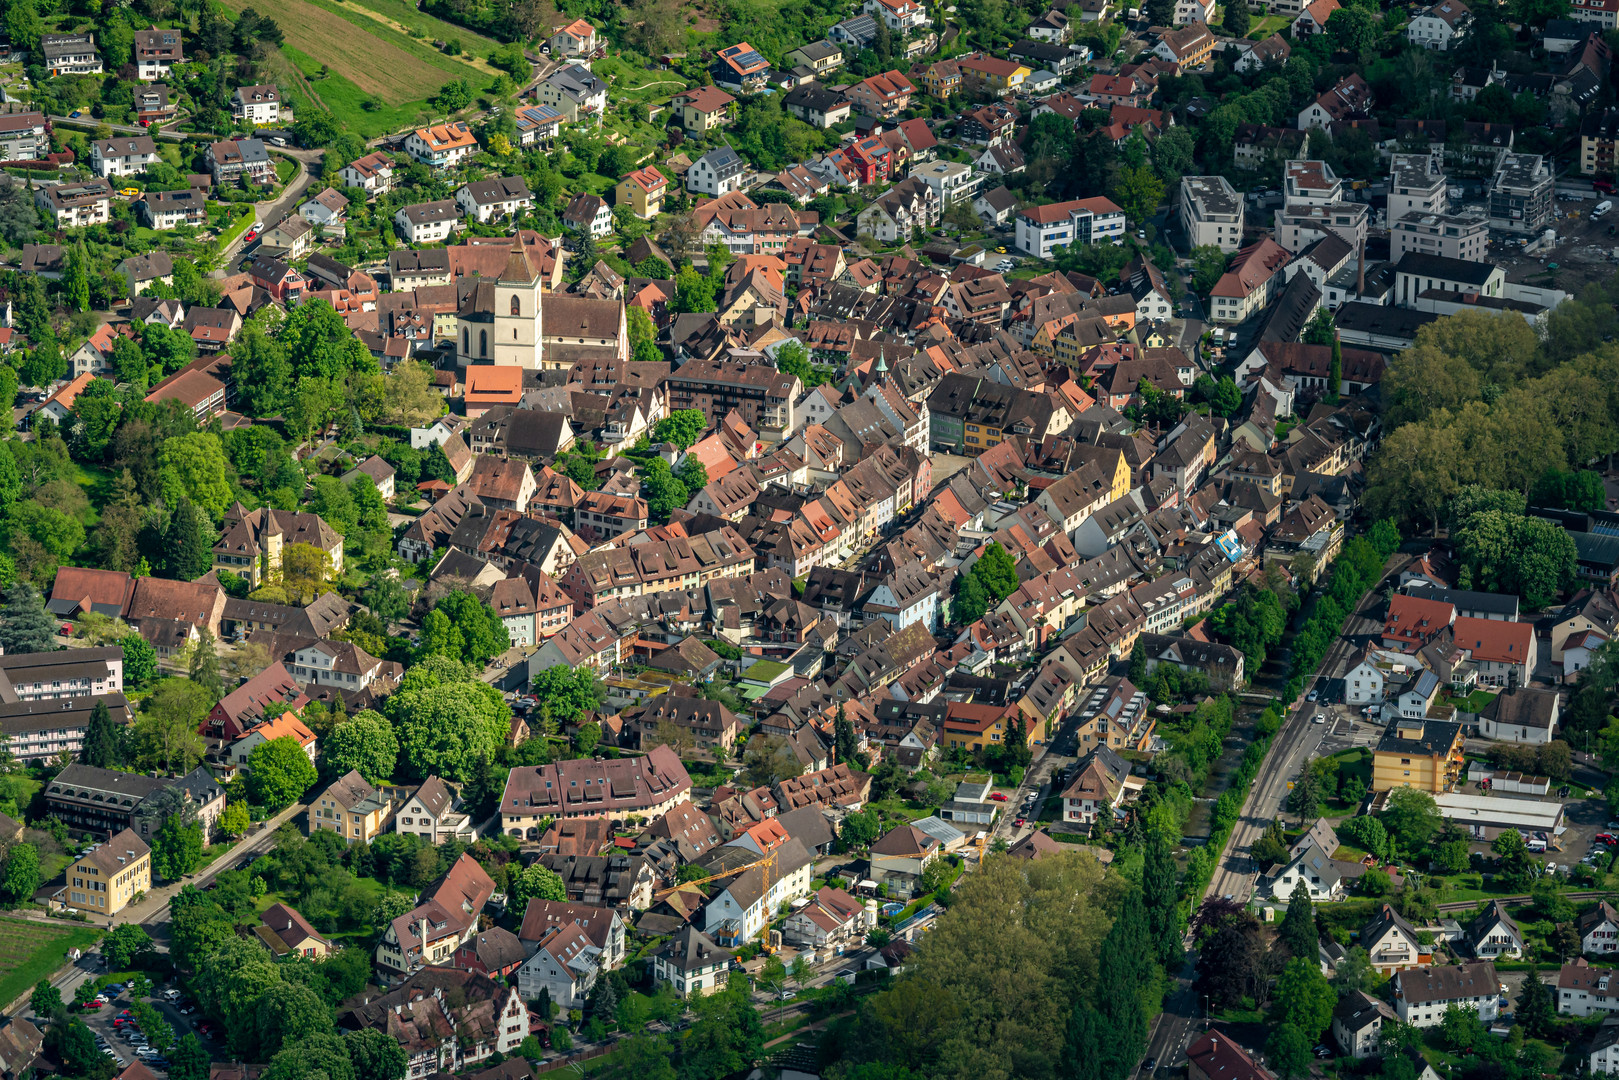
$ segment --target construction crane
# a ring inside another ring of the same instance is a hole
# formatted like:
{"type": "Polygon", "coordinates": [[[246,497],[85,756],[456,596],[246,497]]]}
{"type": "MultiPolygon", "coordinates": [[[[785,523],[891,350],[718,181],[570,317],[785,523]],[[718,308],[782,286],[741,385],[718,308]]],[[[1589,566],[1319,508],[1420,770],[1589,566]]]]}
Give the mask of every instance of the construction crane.
{"type": "Polygon", "coordinates": [[[689,881],[656,892],[652,895],[656,901],[692,886],[701,886],[718,880],[735,877],[751,869],[765,867],[763,895],[768,895],[771,883],[771,872],[776,858],[777,850],[773,849],[770,853],[759,859],[725,871],[689,881]]]}
{"type": "MultiPolygon", "coordinates": [[[[713,874],[677,885],[654,893],[654,901],[659,900],[692,886],[700,886],[723,879],[732,879],[752,869],[759,867],[762,871],[761,902],[767,902],[772,885],[772,874],[779,846],[761,858],[717,874],[713,874]]],[[[767,919],[765,931],[764,951],[768,954],[775,952],[775,947],[771,944],[767,919]]]]}

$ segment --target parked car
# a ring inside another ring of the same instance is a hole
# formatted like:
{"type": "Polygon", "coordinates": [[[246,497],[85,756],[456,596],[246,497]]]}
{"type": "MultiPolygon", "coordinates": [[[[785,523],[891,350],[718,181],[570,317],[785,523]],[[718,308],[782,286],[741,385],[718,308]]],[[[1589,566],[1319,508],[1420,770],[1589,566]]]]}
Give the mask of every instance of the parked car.
{"type": "Polygon", "coordinates": [[[990,801],[1005,802],[1009,801],[1009,797],[1005,794],[1000,792],[994,792],[989,797],[990,801]]]}
{"type": "Polygon", "coordinates": [[[1312,689],[1310,693],[1307,696],[1307,701],[1314,702],[1318,699],[1320,691],[1317,689],[1312,689]]]}

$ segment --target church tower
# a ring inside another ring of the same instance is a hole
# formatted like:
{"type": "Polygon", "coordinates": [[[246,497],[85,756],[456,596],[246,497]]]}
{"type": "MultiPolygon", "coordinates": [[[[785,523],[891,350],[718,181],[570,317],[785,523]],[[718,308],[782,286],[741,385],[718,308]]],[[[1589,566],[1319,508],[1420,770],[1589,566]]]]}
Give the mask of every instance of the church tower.
{"type": "Polygon", "coordinates": [[[494,288],[494,364],[539,370],[541,366],[542,332],[542,286],[540,272],[533,268],[522,247],[521,239],[517,238],[494,288]]]}

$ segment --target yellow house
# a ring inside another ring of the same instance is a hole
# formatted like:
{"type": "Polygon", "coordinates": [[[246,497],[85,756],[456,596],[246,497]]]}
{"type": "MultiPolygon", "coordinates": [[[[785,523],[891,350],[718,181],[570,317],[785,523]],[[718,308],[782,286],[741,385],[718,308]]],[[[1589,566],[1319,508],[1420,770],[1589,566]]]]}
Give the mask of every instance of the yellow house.
{"type": "Polygon", "coordinates": [[[1459,779],[1463,766],[1463,729],[1459,723],[1402,717],[1393,731],[1384,735],[1374,750],[1372,790],[1385,791],[1400,787],[1410,787],[1436,794],[1446,791],[1459,779]]]}
{"type": "Polygon", "coordinates": [[[714,86],[705,86],[694,90],[677,94],[671,101],[672,112],[685,130],[700,133],[706,132],[727,122],[736,99],[714,86]]]}
{"type": "Polygon", "coordinates": [[[151,887],[151,867],[150,848],[134,831],[126,828],[106,842],[97,845],[84,853],[65,871],[66,887],[63,897],[64,906],[96,916],[113,916],[128,905],[135,896],[147,892],[151,887]]]}
{"type": "Polygon", "coordinates": [[[661,211],[668,183],[656,167],[650,166],[632,171],[619,182],[615,190],[615,204],[630,206],[636,217],[643,220],[655,218],[661,211]]]}
{"type": "Polygon", "coordinates": [[[352,770],[323,791],[311,802],[307,815],[307,825],[309,834],[321,829],[335,831],[350,843],[370,842],[383,832],[392,819],[394,806],[391,798],[373,787],[356,772],[352,770]]]}
{"type": "Polygon", "coordinates": [[[1003,706],[950,703],[938,744],[947,748],[962,747],[970,751],[977,751],[1001,745],[1012,736],[1018,719],[1027,723],[1026,740],[1031,745],[1044,738],[1045,725],[1038,717],[1029,715],[1016,708],[1010,710],[1003,706]]]}
{"type": "Polygon", "coordinates": [[[1032,69],[1013,61],[984,55],[959,58],[956,63],[967,83],[999,91],[1015,90],[1033,73],[1032,69]]]}

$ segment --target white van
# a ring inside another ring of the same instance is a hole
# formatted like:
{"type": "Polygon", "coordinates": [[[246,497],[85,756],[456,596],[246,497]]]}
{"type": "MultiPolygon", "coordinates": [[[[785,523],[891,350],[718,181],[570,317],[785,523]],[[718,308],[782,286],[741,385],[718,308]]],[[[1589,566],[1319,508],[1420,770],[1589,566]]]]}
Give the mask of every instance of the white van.
{"type": "Polygon", "coordinates": [[[1612,201],[1606,200],[1597,205],[1591,213],[1590,218],[1593,221],[1598,220],[1611,210],[1612,206],[1612,201]]]}

